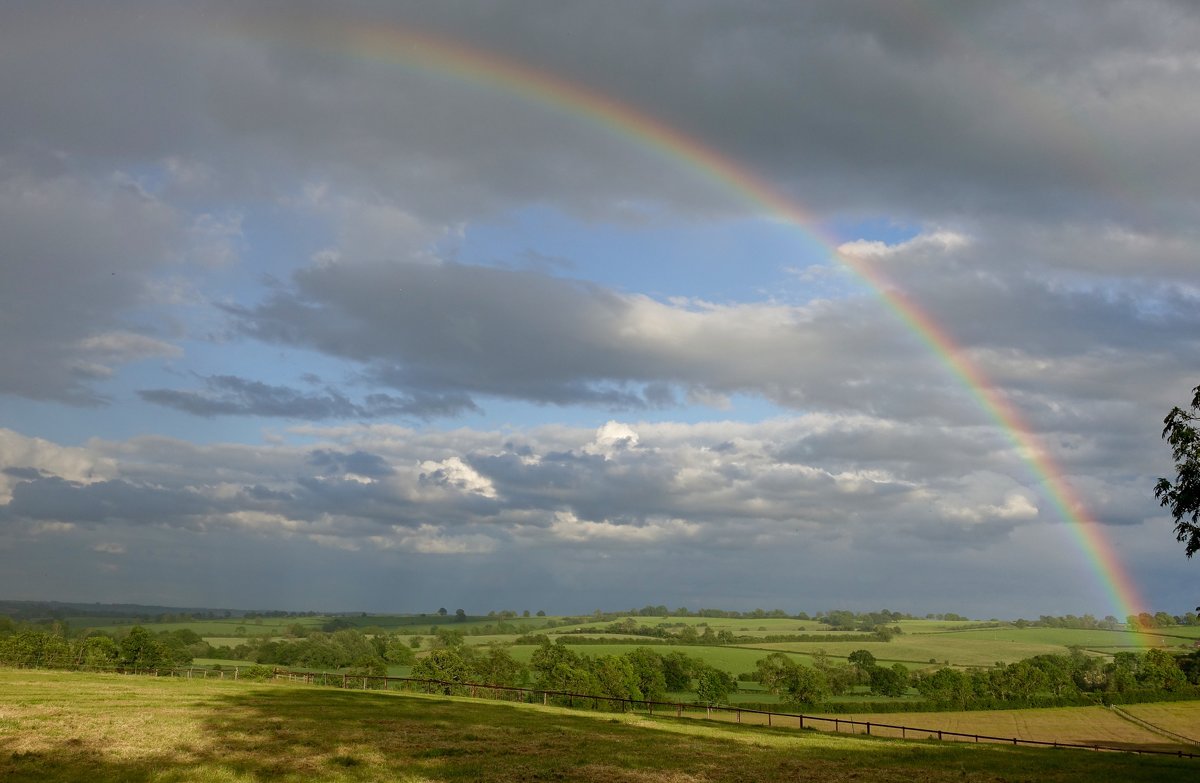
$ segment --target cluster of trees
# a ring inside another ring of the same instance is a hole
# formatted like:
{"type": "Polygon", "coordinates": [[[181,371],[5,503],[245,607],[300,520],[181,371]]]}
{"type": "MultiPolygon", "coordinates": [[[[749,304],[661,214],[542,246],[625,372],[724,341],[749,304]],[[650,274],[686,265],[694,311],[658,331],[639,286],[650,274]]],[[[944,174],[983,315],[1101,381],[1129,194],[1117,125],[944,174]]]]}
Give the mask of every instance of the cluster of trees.
{"type": "Polygon", "coordinates": [[[1145,612],[1128,616],[1126,622],[1129,627],[1146,629],[1161,628],[1176,625],[1186,625],[1191,626],[1200,625],[1200,619],[1196,612],[1188,612],[1182,615],[1171,615],[1162,611],[1152,614],[1145,612]]]}
{"type": "Polygon", "coordinates": [[[445,682],[435,688],[445,693],[462,693],[466,683],[513,687],[529,684],[531,678],[538,689],[622,700],[663,700],[669,692],[694,690],[702,703],[713,705],[727,702],[739,685],[733,676],[700,660],[678,652],[662,654],[643,646],[622,655],[589,656],[577,652],[566,645],[544,639],[527,666],[514,660],[505,648],[497,646],[481,649],[457,645],[435,649],[413,666],[412,676],[445,682]]]}
{"type": "Polygon", "coordinates": [[[135,626],[125,636],[116,637],[99,633],[69,640],[61,634],[39,630],[23,630],[0,637],[0,663],[15,666],[57,668],[71,668],[81,666],[102,669],[120,668],[153,669],[189,665],[193,658],[191,647],[201,640],[195,633],[186,629],[153,634],[141,626],[135,626]]]}
{"type": "Polygon", "coordinates": [[[875,657],[868,650],[859,650],[850,654],[847,665],[833,665],[822,652],[814,656],[814,665],[810,667],[796,662],[782,653],[773,653],[757,662],[755,671],[747,677],[758,682],[769,692],[780,697],[785,703],[800,706],[815,706],[837,695],[843,695],[856,686],[867,686],[872,694],[898,698],[906,693],[910,684],[910,672],[904,665],[897,663],[889,667],[877,665],[875,657]]]}
{"type": "Polygon", "coordinates": [[[1076,702],[1086,694],[1127,694],[1133,692],[1176,693],[1200,685],[1200,652],[1182,657],[1159,649],[1141,654],[1122,652],[1111,661],[1077,652],[1067,655],[1041,655],[1020,661],[968,672],[948,667],[932,670],[911,672],[903,665],[880,666],[868,650],[851,652],[846,665],[831,665],[825,655],[816,656],[812,668],[796,662],[782,653],[774,653],[758,661],[754,672],[746,676],[789,704],[812,707],[864,685],[872,695],[900,698],[913,688],[932,705],[944,709],[958,709],[1076,702]]]}
{"type": "MultiPolygon", "coordinates": [[[[292,639],[248,638],[246,642],[235,646],[209,647],[204,657],[230,658],[265,665],[318,669],[352,669],[358,674],[385,675],[389,664],[408,665],[415,660],[414,649],[421,646],[423,639],[419,636],[388,635],[384,633],[366,633],[374,629],[341,628],[332,632],[316,631],[296,624],[287,630],[292,639]]],[[[438,636],[449,635],[461,640],[461,633],[438,629],[438,636]]]]}
{"type": "Polygon", "coordinates": [[[1178,692],[1200,684],[1200,653],[1181,657],[1162,650],[1154,649],[1141,654],[1128,652],[1117,653],[1112,661],[1076,652],[1069,655],[1044,655],[969,673],[947,667],[915,675],[913,684],[922,697],[942,708],[957,709],[994,705],[1035,703],[1040,700],[1066,700],[1086,694],[1125,694],[1137,691],[1164,693],[1178,692]]]}

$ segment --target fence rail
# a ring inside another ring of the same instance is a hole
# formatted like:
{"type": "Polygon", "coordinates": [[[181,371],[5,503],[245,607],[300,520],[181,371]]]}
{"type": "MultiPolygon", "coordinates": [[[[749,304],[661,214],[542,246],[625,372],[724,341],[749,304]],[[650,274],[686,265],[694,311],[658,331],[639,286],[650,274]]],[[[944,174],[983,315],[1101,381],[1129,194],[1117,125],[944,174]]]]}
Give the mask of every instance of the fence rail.
{"type": "Polygon", "coordinates": [[[1172,756],[1182,758],[1200,758],[1200,754],[1180,750],[1174,751],[1113,746],[1099,744],[1025,739],[917,727],[878,722],[716,705],[702,705],[644,700],[542,689],[416,678],[374,675],[335,674],[275,669],[275,678],[348,688],[372,689],[371,683],[379,683],[387,690],[389,682],[441,690],[448,695],[456,691],[478,697],[489,698],[489,693],[519,695],[524,701],[548,703],[550,699],[567,699],[569,706],[605,703],[617,706],[624,712],[645,709],[650,715],[675,713],[676,718],[702,711],[707,718],[717,713],[730,714],[737,723],[743,723],[743,716],[755,716],[761,725],[785,727],[792,720],[797,728],[819,730],[832,724],[832,731],[840,733],[846,726],[854,733],[872,734],[881,730],[899,732],[899,739],[936,739],[940,741],[960,741],[997,743],[1024,746],[1082,749],[1086,750],[1172,756]]]}

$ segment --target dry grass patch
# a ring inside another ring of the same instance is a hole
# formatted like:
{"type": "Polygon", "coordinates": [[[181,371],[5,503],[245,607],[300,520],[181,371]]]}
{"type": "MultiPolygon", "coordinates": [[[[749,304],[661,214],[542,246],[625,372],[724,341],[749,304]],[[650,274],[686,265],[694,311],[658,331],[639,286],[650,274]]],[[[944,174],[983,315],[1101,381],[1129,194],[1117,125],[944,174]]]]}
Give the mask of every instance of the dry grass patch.
{"type": "MultiPolygon", "coordinates": [[[[1151,750],[1192,752],[1194,748],[1180,745],[1122,718],[1111,710],[1103,707],[1069,707],[1062,708],[984,711],[833,715],[826,716],[874,723],[884,723],[967,734],[1040,741],[1151,750]]],[[[882,736],[899,736],[899,732],[873,727],[873,733],[882,736]]]]}
{"type": "Polygon", "coordinates": [[[1188,738],[1200,745],[1200,701],[1187,701],[1182,702],[1130,705],[1121,706],[1122,710],[1155,726],[1188,738]]]}

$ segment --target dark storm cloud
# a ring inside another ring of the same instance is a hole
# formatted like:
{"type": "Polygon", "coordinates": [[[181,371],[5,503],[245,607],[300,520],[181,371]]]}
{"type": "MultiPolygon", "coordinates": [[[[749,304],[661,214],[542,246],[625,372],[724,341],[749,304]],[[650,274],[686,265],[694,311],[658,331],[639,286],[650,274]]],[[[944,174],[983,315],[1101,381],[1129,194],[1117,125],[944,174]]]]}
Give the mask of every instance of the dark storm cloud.
{"type": "Polygon", "coordinates": [[[29,467],[17,467],[5,467],[2,471],[5,475],[22,480],[32,480],[41,478],[47,475],[42,469],[29,467]]]}
{"type": "MultiPolygon", "coordinates": [[[[692,393],[753,393],[789,407],[847,409],[970,422],[978,416],[929,356],[916,356],[912,339],[869,298],[795,307],[772,304],[728,306],[656,301],[539,273],[446,263],[324,264],[297,272],[294,286],[281,288],[258,306],[229,308],[243,334],[260,340],[311,349],[364,365],[366,377],[410,395],[457,399],[483,395],[562,405],[589,405],[618,410],[675,404],[674,387],[692,393]]],[[[1182,383],[1180,357],[1200,357],[1200,311],[1192,294],[1153,287],[1114,289],[1099,281],[1078,283],[1029,274],[981,273],[997,251],[981,240],[950,251],[898,249],[870,262],[905,281],[909,299],[926,311],[993,380],[1027,402],[1030,417],[1042,425],[1051,409],[1076,408],[1069,400],[1128,400],[1166,378],[1182,383]]],[[[1072,425],[1061,417],[1046,429],[1072,425]]]]}
{"type": "Polygon", "coordinates": [[[226,375],[205,377],[205,392],[164,389],[139,390],[138,394],[145,401],[173,408],[199,416],[237,415],[287,418],[306,420],[345,419],[369,419],[385,417],[406,417],[423,420],[441,416],[458,415],[477,408],[463,393],[432,394],[416,393],[401,397],[379,393],[368,394],[362,403],[357,403],[335,390],[328,390],[323,394],[306,393],[292,388],[226,375]]]}
{"type": "MultiPolygon", "coordinates": [[[[368,377],[411,394],[480,394],[562,405],[585,404],[615,409],[657,407],[675,402],[670,385],[722,393],[750,391],[789,405],[821,400],[822,404],[851,404],[864,399],[872,380],[859,369],[844,366],[847,355],[880,380],[893,374],[908,375],[916,385],[921,361],[899,360],[895,332],[869,306],[795,310],[780,306],[711,307],[701,302],[687,307],[619,294],[598,286],[534,273],[455,264],[346,264],[317,265],[297,273],[295,288],[281,290],[257,307],[229,309],[243,334],[260,340],[313,349],[366,365],[368,377]]],[[[898,391],[892,405],[904,398],[898,391]]]]}
{"type": "Polygon", "coordinates": [[[186,487],[168,488],[140,485],[120,480],[104,481],[85,484],[67,481],[56,476],[20,482],[13,488],[11,501],[6,505],[6,512],[12,517],[36,520],[50,520],[86,524],[109,522],[137,524],[164,524],[176,526],[200,515],[214,512],[224,504],[186,487]]]}
{"type": "Polygon", "coordinates": [[[0,341],[0,362],[6,369],[0,376],[0,393],[81,404],[99,404],[104,399],[93,390],[91,382],[111,374],[114,365],[141,358],[175,356],[179,350],[127,322],[122,313],[145,301],[151,293],[146,275],[165,263],[171,245],[180,233],[179,216],[169,207],[145,195],[130,183],[93,181],[64,174],[41,176],[7,165],[4,151],[0,149],[0,270],[0,304],[6,339],[0,341]]]}
{"type": "Polygon", "coordinates": [[[387,462],[380,456],[361,451],[346,453],[338,452],[326,449],[319,449],[312,452],[309,458],[309,462],[317,467],[338,469],[347,472],[370,478],[381,478],[394,472],[387,462]]]}
{"type": "Polygon", "coordinates": [[[1100,214],[1115,220],[1193,215],[1196,164],[1189,150],[1197,129],[1197,83],[1190,54],[1200,23],[1194,9],[1162,3],[1017,3],[960,8],[908,2],[832,3],[508,3],[344,5],[337,10],[242,4],[28,5],[9,11],[0,65],[0,88],[11,111],[0,145],[65,150],[111,160],[160,160],[173,155],[212,166],[225,186],[250,187],[315,178],[408,195],[412,210],[454,218],[520,200],[612,213],[618,201],[730,208],[730,201],[635,149],[579,127],[517,97],[429,79],[399,65],[357,58],[351,44],[340,45],[340,24],[410,25],[511,56],[529,65],[624,100],[784,183],[806,205],[928,218],[984,209],[1029,215],[1100,214]],[[326,40],[333,52],[303,43],[314,36],[326,40]]]}

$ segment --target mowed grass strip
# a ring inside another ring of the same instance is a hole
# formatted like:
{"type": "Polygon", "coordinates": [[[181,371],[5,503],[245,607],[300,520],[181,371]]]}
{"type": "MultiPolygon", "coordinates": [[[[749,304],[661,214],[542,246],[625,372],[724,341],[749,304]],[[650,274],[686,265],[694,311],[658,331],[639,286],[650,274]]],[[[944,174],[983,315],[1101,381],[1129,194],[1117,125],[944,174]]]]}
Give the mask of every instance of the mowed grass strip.
{"type": "MultiPolygon", "coordinates": [[[[995,737],[1136,749],[1194,753],[1198,748],[1173,741],[1124,719],[1108,708],[1098,706],[1015,710],[909,713],[824,715],[828,718],[851,719],[862,722],[880,723],[995,737]]],[[[1171,724],[1190,714],[1195,722],[1200,710],[1177,710],[1171,724]]],[[[873,728],[872,732],[884,736],[899,736],[899,732],[873,728]]],[[[1175,705],[1138,705],[1139,707],[1156,706],[1171,707],[1175,705]]],[[[1200,780],[1200,763],[1195,773],[1200,780]]]]}
{"type": "Polygon", "coordinates": [[[114,781],[236,783],[255,781],[519,781],[542,780],[701,783],[744,781],[975,781],[1016,780],[1063,781],[1194,781],[1199,763],[1167,757],[896,741],[633,715],[574,712],[553,708],[440,697],[348,691],[313,687],[105,675],[0,670],[0,779],[7,781],[114,781]]]}

